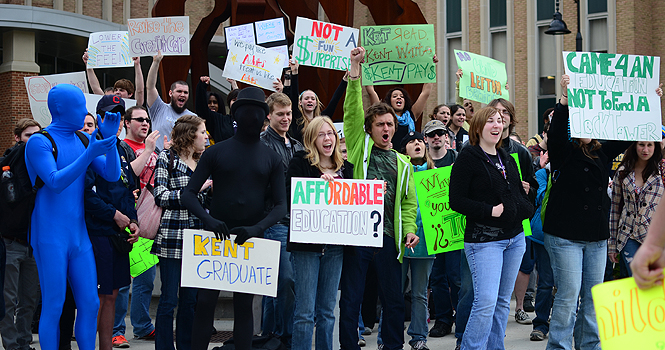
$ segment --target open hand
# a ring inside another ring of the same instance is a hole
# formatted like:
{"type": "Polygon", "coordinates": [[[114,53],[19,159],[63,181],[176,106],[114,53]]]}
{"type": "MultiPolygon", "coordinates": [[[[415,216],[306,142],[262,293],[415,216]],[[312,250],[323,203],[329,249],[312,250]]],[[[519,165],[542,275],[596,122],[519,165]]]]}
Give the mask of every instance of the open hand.
{"type": "Polygon", "coordinates": [[[103,138],[115,137],[118,131],[120,124],[122,118],[120,112],[106,112],[102,122],[102,117],[98,114],[97,116],[98,128],[103,138]]]}

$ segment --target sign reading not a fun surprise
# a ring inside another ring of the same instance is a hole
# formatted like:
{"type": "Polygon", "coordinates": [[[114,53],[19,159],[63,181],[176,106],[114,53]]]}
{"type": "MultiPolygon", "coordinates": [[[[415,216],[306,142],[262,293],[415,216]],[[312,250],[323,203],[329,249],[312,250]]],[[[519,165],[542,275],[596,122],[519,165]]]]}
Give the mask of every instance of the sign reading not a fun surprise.
{"type": "Polygon", "coordinates": [[[129,47],[131,56],[154,56],[160,51],[165,56],[186,56],[190,54],[189,37],[189,16],[176,16],[174,17],[162,17],[135,19],[128,19],[129,47]]]}
{"type": "Polygon", "coordinates": [[[467,98],[471,100],[486,104],[495,99],[502,98],[509,100],[509,91],[504,88],[507,82],[507,73],[504,63],[487,57],[468,52],[458,50],[454,50],[457,63],[459,68],[464,72],[459,84],[460,97],[467,98]]]}
{"type": "Polygon", "coordinates": [[[241,245],[235,244],[235,234],[226,240],[218,240],[212,232],[200,230],[184,229],[183,234],[183,247],[181,277],[181,285],[187,287],[202,288],[262,295],[277,297],[277,281],[279,270],[280,242],[258,238],[252,238],[241,245]]]}
{"type": "Polygon", "coordinates": [[[567,92],[570,118],[570,132],[572,137],[635,141],[661,141],[661,111],[660,98],[655,91],[658,87],[660,74],[660,57],[584,52],[563,52],[565,71],[571,77],[567,92]]]}
{"type": "Polygon", "coordinates": [[[294,43],[293,56],[299,64],[304,65],[329,69],[342,70],[346,70],[350,68],[350,53],[353,48],[357,47],[357,43],[359,35],[359,30],[354,28],[298,17],[297,18],[294,43]]]}
{"type": "Polygon", "coordinates": [[[415,84],[420,83],[436,83],[436,67],[432,60],[435,53],[435,44],[434,27],[430,24],[423,25],[405,25],[365,26],[361,27],[361,44],[366,49],[365,62],[362,67],[363,73],[363,85],[415,84]]]}
{"type": "Polygon", "coordinates": [[[381,247],[383,242],[383,212],[384,205],[383,190],[384,182],[379,180],[337,180],[329,182],[315,178],[292,178],[291,183],[290,242],[313,243],[381,247]]]}

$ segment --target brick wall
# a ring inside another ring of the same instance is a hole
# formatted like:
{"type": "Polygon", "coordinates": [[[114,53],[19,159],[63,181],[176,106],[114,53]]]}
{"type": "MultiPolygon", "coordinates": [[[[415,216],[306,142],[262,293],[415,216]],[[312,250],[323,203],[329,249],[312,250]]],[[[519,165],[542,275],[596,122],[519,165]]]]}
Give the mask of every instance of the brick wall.
{"type": "Polygon", "coordinates": [[[0,141],[0,149],[2,151],[14,144],[13,130],[17,121],[22,118],[32,118],[28,98],[27,92],[25,88],[24,77],[37,75],[36,73],[14,72],[0,73],[0,95],[7,97],[8,106],[5,108],[0,108],[0,141]]]}
{"type": "Polygon", "coordinates": [[[53,8],[53,0],[33,0],[32,3],[32,5],[36,7],[49,8],[53,8]]]}
{"type": "Polygon", "coordinates": [[[76,1],[74,0],[64,0],[63,3],[63,10],[69,12],[75,13],[76,11],[76,1]]]}
{"type": "Polygon", "coordinates": [[[102,1],[100,0],[92,1],[88,0],[88,1],[84,0],[83,3],[83,13],[84,15],[93,17],[97,18],[101,18],[102,16],[102,1]]]}
{"type": "Polygon", "coordinates": [[[133,18],[145,18],[149,17],[150,13],[150,9],[148,9],[148,0],[133,0],[131,1],[130,12],[130,17],[133,18]]]}
{"type": "MultiPolygon", "coordinates": [[[[514,58],[515,86],[510,88],[510,92],[514,97],[514,102],[516,113],[515,119],[519,122],[516,126],[516,131],[525,142],[531,135],[528,134],[528,103],[529,99],[528,80],[528,53],[527,22],[527,1],[533,0],[514,0],[514,58]]],[[[535,99],[535,92],[532,93],[535,99]]]]}
{"type": "Polygon", "coordinates": [[[124,23],[123,4],[124,0],[112,0],[112,22],[122,24],[127,24],[125,23],[124,23]]]}

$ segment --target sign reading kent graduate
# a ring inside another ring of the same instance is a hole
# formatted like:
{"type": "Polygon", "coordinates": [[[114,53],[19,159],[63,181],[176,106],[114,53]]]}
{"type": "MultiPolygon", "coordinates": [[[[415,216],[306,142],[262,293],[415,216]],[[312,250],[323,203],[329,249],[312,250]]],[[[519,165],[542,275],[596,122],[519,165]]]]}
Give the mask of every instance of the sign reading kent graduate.
{"type": "Polygon", "coordinates": [[[361,45],[366,49],[365,62],[363,66],[363,85],[380,85],[401,84],[436,83],[436,67],[432,59],[435,53],[435,45],[434,26],[429,24],[421,25],[361,26],[361,45]]]}
{"type": "Polygon", "coordinates": [[[613,281],[594,286],[591,290],[597,319],[599,336],[602,348],[604,350],[647,349],[660,350],[665,349],[665,286],[655,286],[647,290],[638,289],[633,277],[613,281]]]}
{"type": "Polygon", "coordinates": [[[416,186],[417,195],[425,237],[425,242],[427,242],[427,250],[429,255],[462,249],[464,248],[464,232],[466,224],[466,220],[465,216],[450,209],[449,196],[449,191],[450,175],[452,166],[448,166],[414,173],[414,178],[416,186]]]}
{"type": "Polygon", "coordinates": [[[350,68],[350,53],[353,48],[358,46],[359,30],[354,28],[299,17],[297,17],[294,42],[293,57],[302,65],[339,70],[346,70],[350,68]]]}
{"type": "Polygon", "coordinates": [[[186,56],[190,54],[189,37],[189,16],[176,16],[174,17],[163,17],[132,19],[128,19],[129,47],[131,56],[154,56],[160,51],[165,56],[186,56]]]}
{"type": "Polygon", "coordinates": [[[133,66],[132,58],[129,52],[129,40],[127,31],[111,31],[109,32],[98,32],[90,34],[88,44],[88,52],[89,58],[87,64],[87,68],[99,68],[124,67],[133,66]]]}
{"type": "Polygon", "coordinates": [[[382,247],[383,239],[383,221],[384,205],[383,190],[384,182],[377,180],[337,180],[329,182],[315,178],[292,178],[291,183],[290,242],[382,247]]]}
{"type": "Polygon", "coordinates": [[[51,115],[48,109],[47,102],[48,93],[51,88],[59,84],[71,84],[77,86],[84,93],[89,93],[86,75],[85,71],[78,72],[41,76],[24,77],[24,80],[28,94],[32,116],[43,127],[48,126],[51,121],[51,115]]]}
{"type": "Polygon", "coordinates": [[[223,76],[229,78],[266,89],[275,91],[272,85],[275,80],[281,75],[284,57],[276,51],[253,44],[235,40],[230,48],[225,65],[223,76]]]}
{"type": "Polygon", "coordinates": [[[458,50],[454,50],[458,68],[462,69],[463,75],[459,83],[459,93],[460,97],[468,99],[486,104],[495,99],[502,98],[509,100],[509,91],[504,88],[507,82],[507,75],[504,63],[487,57],[468,52],[458,50]]]}
{"type": "Polygon", "coordinates": [[[280,242],[258,238],[251,238],[242,245],[235,244],[235,235],[231,235],[231,238],[223,241],[216,239],[214,233],[208,231],[185,229],[183,233],[183,247],[181,277],[181,285],[187,287],[202,288],[262,295],[277,297],[277,281],[279,270],[280,242]]]}
{"type": "Polygon", "coordinates": [[[570,132],[572,137],[617,140],[640,141],[661,141],[661,111],[660,98],[655,91],[659,87],[660,69],[660,57],[584,52],[563,52],[565,72],[571,77],[567,92],[570,118],[570,132]]]}

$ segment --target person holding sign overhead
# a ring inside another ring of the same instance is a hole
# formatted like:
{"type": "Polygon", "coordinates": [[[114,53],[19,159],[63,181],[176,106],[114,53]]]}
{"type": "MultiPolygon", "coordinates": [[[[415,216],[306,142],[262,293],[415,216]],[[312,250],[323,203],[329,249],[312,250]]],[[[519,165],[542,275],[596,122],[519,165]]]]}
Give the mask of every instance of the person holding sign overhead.
{"type": "MultiPolygon", "coordinates": [[[[312,349],[312,333],[316,325],[316,338],[315,349],[320,350],[332,349],[334,324],[335,322],[334,311],[336,304],[336,295],[341,275],[344,247],[339,245],[291,243],[290,238],[286,248],[291,252],[294,274],[295,299],[294,320],[292,339],[292,350],[312,349]]],[[[321,178],[327,181],[353,178],[353,165],[344,160],[340,150],[339,136],[330,118],[321,116],[312,119],[304,130],[303,139],[305,150],[295,153],[287,169],[286,182],[288,203],[290,203],[291,177],[306,177],[321,178]]]]}

